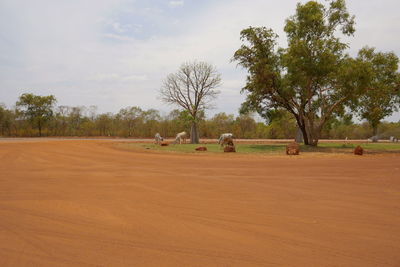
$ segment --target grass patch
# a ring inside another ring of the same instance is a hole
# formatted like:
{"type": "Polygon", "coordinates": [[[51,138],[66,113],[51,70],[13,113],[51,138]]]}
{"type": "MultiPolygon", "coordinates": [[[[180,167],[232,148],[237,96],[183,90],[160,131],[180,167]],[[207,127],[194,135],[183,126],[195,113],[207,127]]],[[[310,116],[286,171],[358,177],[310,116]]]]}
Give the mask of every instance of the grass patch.
{"type": "MultiPolygon", "coordinates": [[[[352,153],[354,149],[357,145],[361,145],[364,149],[366,153],[400,153],[400,143],[371,143],[355,144],[333,143],[321,143],[316,147],[301,145],[300,152],[333,153],[352,153]]],[[[223,151],[218,144],[188,144],[178,145],[171,144],[168,146],[163,146],[147,143],[120,143],[116,146],[127,149],[133,149],[157,151],[177,153],[222,153],[223,151]],[[207,147],[207,152],[199,152],[194,149],[200,146],[204,146],[207,147]]],[[[240,153],[285,154],[286,144],[280,144],[236,144],[236,151],[240,153]]]]}
{"type": "MultiPolygon", "coordinates": [[[[205,152],[196,151],[195,148],[202,146],[207,147],[207,152],[216,153],[220,153],[224,150],[217,144],[181,144],[183,145],[175,144],[177,145],[172,144],[168,146],[159,146],[154,144],[132,143],[121,143],[117,145],[124,148],[149,150],[158,151],[170,152],[193,153],[203,153],[205,152]]],[[[285,144],[270,144],[266,145],[250,144],[237,144],[235,145],[237,153],[283,153],[285,150],[285,144]]]]}
{"type": "Polygon", "coordinates": [[[349,144],[339,143],[321,143],[316,147],[301,145],[301,151],[306,152],[312,152],[335,153],[349,153],[353,151],[355,147],[359,145],[368,153],[400,153],[400,143],[369,143],[355,144],[347,143],[349,144]]]}
{"type": "MultiPolygon", "coordinates": [[[[321,143],[316,147],[301,145],[301,152],[339,153],[351,153],[357,145],[361,145],[367,153],[400,153],[400,143],[372,143],[354,144],[332,143],[321,143]]],[[[122,148],[133,149],[138,149],[158,151],[168,152],[189,153],[205,153],[196,151],[195,148],[202,146],[207,147],[208,152],[215,153],[219,153],[223,151],[218,144],[192,144],[176,145],[172,144],[164,147],[153,144],[143,143],[121,143],[117,145],[122,148]]],[[[286,144],[236,144],[236,149],[238,153],[258,153],[281,154],[285,152],[286,144]]]]}

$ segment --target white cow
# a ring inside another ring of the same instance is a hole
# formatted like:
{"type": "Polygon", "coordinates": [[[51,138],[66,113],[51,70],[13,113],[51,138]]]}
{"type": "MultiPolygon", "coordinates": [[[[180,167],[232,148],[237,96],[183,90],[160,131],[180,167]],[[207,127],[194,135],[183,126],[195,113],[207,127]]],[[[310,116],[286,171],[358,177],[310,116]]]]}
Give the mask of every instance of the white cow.
{"type": "Polygon", "coordinates": [[[182,141],[185,145],[186,142],[187,134],[184,130],[184,132],[178,133],[176,136],[176,140],[175,138],[174,144],[177,144],[179,141],[179,144],[182,144],[182,141]]]}
{"type": "Polygon", "coordinates": [[[155,136],[155,142],[156,144],[160,144],[163,140],[163,137],[158,133],[156,133],[155,136]]]}
{"type": "Polygon", "coordinates": [[[220,139],[219,137],[218,144],[220,144],[222,146],[228,143],[228,142],[232,142],[233,136],[233,134],[231,133],[223,133],[222,135],[221,133],[220,139]]]}
{"type": "Polygon", "coordinates": [[[378,142],[379,138],[377,135],[375,136],[373,136],[369,138],[368,139],[369,142],[378,142]]]}

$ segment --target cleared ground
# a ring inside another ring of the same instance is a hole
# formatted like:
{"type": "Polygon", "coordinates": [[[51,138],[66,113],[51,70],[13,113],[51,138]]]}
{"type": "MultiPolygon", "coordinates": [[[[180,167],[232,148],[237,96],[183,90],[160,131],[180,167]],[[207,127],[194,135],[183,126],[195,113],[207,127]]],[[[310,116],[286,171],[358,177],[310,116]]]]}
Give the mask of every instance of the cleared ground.
{"type": "Polygon", "coordinates": [[[105,140],[71,140],[65,141],[40,140],[36,141],[5,141],[0,143],[0,266],[400,266],[400,156],[396,153],[361,156],[338,154],[310,153],[292,157],[281,155],[247,154],[198,154],[164,153],[141,150],[129,150],[105,140]]]}

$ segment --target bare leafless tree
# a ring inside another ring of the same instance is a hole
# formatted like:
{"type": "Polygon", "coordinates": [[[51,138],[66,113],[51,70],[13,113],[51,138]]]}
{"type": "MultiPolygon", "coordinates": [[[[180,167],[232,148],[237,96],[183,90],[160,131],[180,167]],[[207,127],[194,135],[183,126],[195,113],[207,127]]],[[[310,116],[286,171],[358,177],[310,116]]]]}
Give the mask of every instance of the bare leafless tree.
{"type": "Polygon", "coordinates": [[[190,139],[191,137],[191,143],[199,143],[199,137],[197,125],[200,112],[211,107],[211,103],[219,93],[219,91],[215,89],[221,84],[221,76],[217,71],[215,67],[208,63],[195,61],[182,64],[177,73],[169,74],[164,81],[160,91],[162,101],[166,102],[166,103],[180,106],[190,114],[192,122],[190,139]]]}

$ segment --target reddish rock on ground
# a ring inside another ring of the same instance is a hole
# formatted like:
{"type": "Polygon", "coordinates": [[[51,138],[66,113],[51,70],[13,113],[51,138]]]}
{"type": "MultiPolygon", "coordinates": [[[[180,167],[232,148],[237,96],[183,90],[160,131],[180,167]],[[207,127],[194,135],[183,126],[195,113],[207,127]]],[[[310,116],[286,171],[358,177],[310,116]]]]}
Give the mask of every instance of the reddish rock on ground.
{"type": "Polygon", "coordinates": [[[357,155],[363,155],[363,148],[361,146],[357,146],[354,150],[354,154],[357,155]]]}
{"type": "Polygon", "coordinates": [[[298,143],[294,142],[289,144],[286,146],[286,154],[289,155],[299,155],[300,149],[300,147],[298,143]]]}
{"type": "Polygon", "coordinates": [[[236,152],[235,148],[236,147],[232,145],[228,145],[224,147],[224,152],[236,152]]]}
{"type": "Polygon", "coordinates": [[[207,151],[207,148],[205,147],[198,147],[194,150],[199,151],[207,151]]]}
{"type": "Polygon", "coordinates": [[[165,142],[161,142],[160,145],[163,146],[168,146],[169,144],[168,143],[164,141],[165,142]]]}

